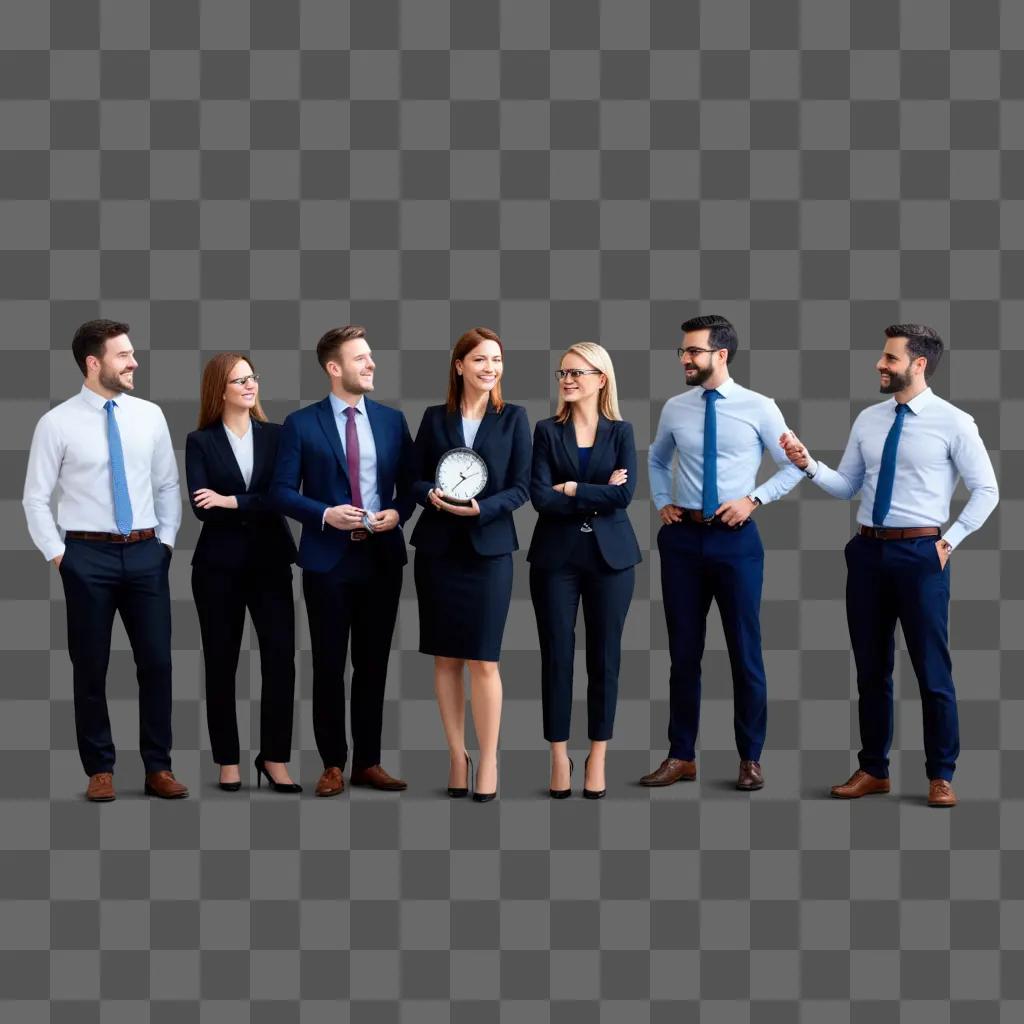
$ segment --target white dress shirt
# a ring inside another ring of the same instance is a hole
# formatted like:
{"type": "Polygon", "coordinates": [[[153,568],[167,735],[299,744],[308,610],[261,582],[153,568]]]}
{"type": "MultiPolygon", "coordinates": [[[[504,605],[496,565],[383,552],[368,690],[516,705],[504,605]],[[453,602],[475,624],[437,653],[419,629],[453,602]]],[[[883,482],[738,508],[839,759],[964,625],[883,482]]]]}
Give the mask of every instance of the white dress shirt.
{"type": "MultiPolygon", "coordinates": [[[[105,399],[84,385],[79,394],[56,406],[39,420],[32,439],[22,502],[32,540],[48,561],[65,552],[60,530],[116,533],[105,399]],[[51,496],[59,486],[56,523],[50,507],[51,496]]],[[[114,413],[120,433],[133,518],[132,530],[155,528],[161,542],[172,547],[182,516],[177,466],[166,420],[158,405],[123,393],[117,396],[114,413]]]]}
{"type": "Polygon", "coordinates": [[[225,424],[224,429],[245,484],[246,490],[250,486],[254,463],[253,430],[250,422],[247,431],[242,437],[238,437],[225,424]]]}
{"type": "MultiPolygon", "coordinates": [[[[991,461],[972,417],[926,388],[909,403],[899,440],[891,504],[883,526],[892,527],[943,526],[949,517],[950,503],[958,478],[962,478],[971,495],[958,519],[945,533],[944,539],[953,547],[984,523],[999,501],[998,487],[991,461]]],[[[863,410],[853,424],[846,448],[837,470],[811,459],[806,470],[815,484],[833,496],[846,499],[862,494],[856,521],[870,527],[884,443],[895,419],[896,399],[892,398],[863,410]]]]}
{"type": "MultiPolygon", "coordinates": [[[[803,473],[790,463],[778,442],[780,435],[787,430],[782,414],[774,401],[728,378],[716,389],[722,397],[715,404],[718,449],[717,464],[717,484],[720,503],[751,495],[766,504],[782,497],[800,482],[803,473]],[[780,469],[764,483],[755,488],[756,476],[766,449],[780,469]]],[[[655,506],[659,509],[670,503],[691,509],[702,509],[704,422],[706,405],[703,387],[695,387],[668,400],[662,410],[656,437],[649,450],[650,485],[655,506]],[[672,463],[676,452],[679,456],[679,477],[673,494],[672,463]]]]}
{"type": "MultiPolygon", "coordinates": [[[[366,410],[365,398],[360,396],[356,409],[355,423],[359,445],[360,463],[359,484],[363,507],[367,512],[374,513],[379,512],[381,507],[378,493],[377,476],[377,462],[375,442],[366,410]]],[[[344,412],[350,406],[331,392],[329,397],[334,413],[343,453],[347,456],[346,437],[347,419],[344,412]]]]}

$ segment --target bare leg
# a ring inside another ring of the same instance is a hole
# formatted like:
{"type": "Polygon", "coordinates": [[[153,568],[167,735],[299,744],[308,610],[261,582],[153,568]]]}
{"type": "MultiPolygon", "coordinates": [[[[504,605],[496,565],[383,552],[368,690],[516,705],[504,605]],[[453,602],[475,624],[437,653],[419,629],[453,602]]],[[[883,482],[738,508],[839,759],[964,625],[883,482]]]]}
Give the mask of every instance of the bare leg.
{"type": "Polygon", "coordinates": [[[571,785],[570,766],[567,749],[567,741],[551,742],[551,768],[550,789],[557,791],[568,789],[571,785]]]}
{"type": "Polygon", "coordinates": [[[449,748],[450,764],[448,786],[456,788],[468,787],[465,736],[465,694],[463,678],[464,660],[445,657],[435,657],[435,692],[447,744],[449,748]]]}
{"type": "Polygon", "coordinates": [[[476,661],[468,661],[470,675],[473,718],[479,744],[479,761],[475,789],[477,793],[494,793],[497,788],[497,754],[502,704],[502,687],[498,662],[476,661]]]}
{"type": "Polygon", "coordinates": [[[589,790],[599,791],[606,788],[605,767],[607,740],[592,740],[586,768],[586,774],[584,785],[589,790]]]}

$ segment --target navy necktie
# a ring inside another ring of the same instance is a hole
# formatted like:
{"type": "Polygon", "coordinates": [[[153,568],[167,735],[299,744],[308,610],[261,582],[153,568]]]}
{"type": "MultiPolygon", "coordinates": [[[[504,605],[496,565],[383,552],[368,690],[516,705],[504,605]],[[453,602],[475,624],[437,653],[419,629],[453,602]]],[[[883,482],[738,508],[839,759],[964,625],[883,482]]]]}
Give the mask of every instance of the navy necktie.
{"type": "Polygon", "coordinates": [[[107,414],[108,444],[112,482],[115,523],[119,534],[126,535],[132,532],[133,514],[127,482],[123,451],[120,434],[114,412],[117,404],[112,400],[107,400],[104,405],[107,414]]]}
{"type": "Polygon", "coordinates": [[[897,449],[908,406],[904,403],[897,403],[894,421],[886,438],[883,449],[872,514],[872,521],[875,526],[883,526],[891,505],[896,466],[897,449]]]}
{"type": "Polygon", "coordinates": [[[717,421],[715,404],[722,396],[718,391],[705,389],[703,395],[705,402],[703,463],[702,498],[702,513],[705,519],[711,519],[719,505],[717,479],[717,421]]]}

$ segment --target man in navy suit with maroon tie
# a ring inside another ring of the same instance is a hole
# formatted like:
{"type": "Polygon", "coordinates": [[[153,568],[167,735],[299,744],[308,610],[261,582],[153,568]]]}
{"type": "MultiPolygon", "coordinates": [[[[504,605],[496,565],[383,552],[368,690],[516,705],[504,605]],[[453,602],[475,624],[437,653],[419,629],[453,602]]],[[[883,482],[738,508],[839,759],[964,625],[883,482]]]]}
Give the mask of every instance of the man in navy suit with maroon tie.
{"type": "Polygon", "coordinates": [[[270,498],[280,511],[303,524],[298,556],[310,628],[313,666],[313,715],[315,739],[325,767],[314,792],[319,796],[332,796],[344,791],[343,771],[348,755],[345,720],[344,668],[350,637],[352,664],[351,692],[352,766],[349,783],[384,790],[404,790],[407,784],[386,772],[380,763],[383,702],[390,648],[397,614],[406,549],[400,527],[412,512],[413,445],[404,414],[365,397],[373,390],[375,365],[364,327],[352,325],[329,330],[317,344],[317,357],[331,384],[331,393],[323,400],[287,416],[282,428],[270,498]]]}

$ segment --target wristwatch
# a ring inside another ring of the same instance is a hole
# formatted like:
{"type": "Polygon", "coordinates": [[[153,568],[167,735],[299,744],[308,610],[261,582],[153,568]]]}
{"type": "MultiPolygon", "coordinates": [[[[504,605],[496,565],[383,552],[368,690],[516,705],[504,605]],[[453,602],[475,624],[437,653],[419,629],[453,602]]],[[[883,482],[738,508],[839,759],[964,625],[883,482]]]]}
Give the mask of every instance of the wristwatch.
{"type": "Polygon", "coordinates": [[[762,500],[752,494],[749,494],[745,496],[747,500],[751,501],[756,508],[762,505],[762,500]]]}

